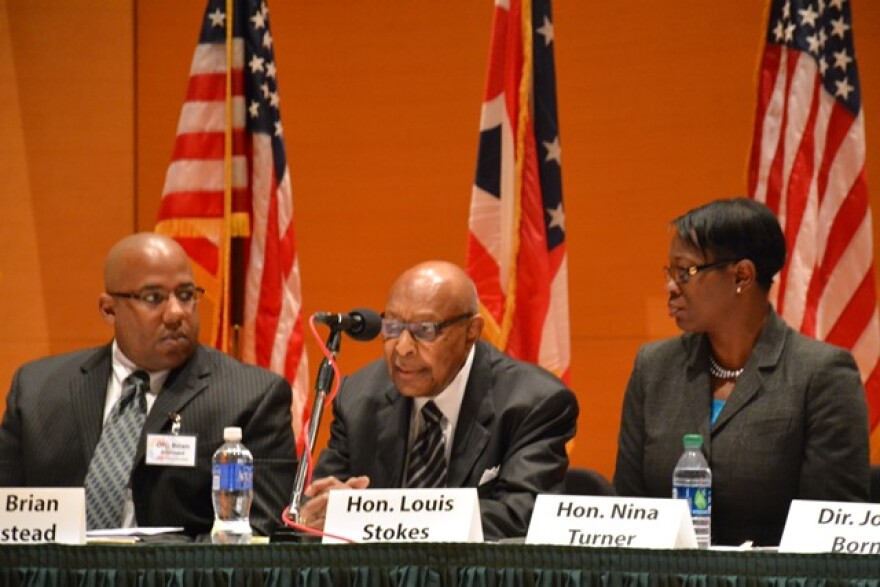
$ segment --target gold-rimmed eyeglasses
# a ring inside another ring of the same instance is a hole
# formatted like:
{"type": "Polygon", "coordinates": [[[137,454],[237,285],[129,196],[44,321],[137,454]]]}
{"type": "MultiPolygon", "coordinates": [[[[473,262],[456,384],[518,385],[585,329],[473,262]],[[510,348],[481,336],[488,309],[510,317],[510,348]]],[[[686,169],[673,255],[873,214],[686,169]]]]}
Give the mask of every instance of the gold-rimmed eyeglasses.
{"type": "Polygon", "coordinates": [[[694,276],[701,272],[727,266],[738,262],[743,259],[727,259],[710,263],[686,267],[672,266],[667,266],[663,267],[664,274],[667,278],[672,280],[679,285],[687,283],[694,276]]]}

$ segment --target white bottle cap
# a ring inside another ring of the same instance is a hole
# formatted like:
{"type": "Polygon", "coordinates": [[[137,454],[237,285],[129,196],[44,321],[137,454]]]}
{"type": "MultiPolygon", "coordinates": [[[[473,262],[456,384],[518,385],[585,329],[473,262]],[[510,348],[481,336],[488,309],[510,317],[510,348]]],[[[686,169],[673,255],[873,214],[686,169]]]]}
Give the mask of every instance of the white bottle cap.
{"type": "Polygon", "coordinates": [[[240,442],[242,438],[242,431],[240,427],[225,427],[224,430],[223,437],[225,442],[240,442]]]}

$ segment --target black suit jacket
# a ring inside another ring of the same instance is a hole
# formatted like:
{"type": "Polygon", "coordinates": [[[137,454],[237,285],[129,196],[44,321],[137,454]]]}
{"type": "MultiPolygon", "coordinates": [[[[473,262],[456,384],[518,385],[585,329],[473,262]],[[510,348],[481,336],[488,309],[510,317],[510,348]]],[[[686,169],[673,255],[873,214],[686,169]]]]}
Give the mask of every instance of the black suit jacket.
{"type": "MultiPolygon", "coordinates": [[[[559,379],[539,367],[511,359],[487,343],[477,342],[472,369],[465,389],[452,447],[448,473],[448,487],[478,487],[484,535],[488,539],[525,535],[537,493],[560,493],[568,463],[566,444],[575,434],[578,409],[576,397],[559,379]]],[[[400,488],[403,480],[412,401],[399,393],[388,376],[385,362],[380,360],[363,368],[344,381],[334,403],[334,415],[328,447],[322,451],[315,469],[315,478],[333,475],[344,481],[352,476],[368,475],[373,488],[400,488]]]]}
{"type": "Polygon", "coordinates": [[[778,545],[792,499],[867,501],[869,485],[868,426],[865,396],[856,365],[848,351],[805,337],[791,329],[772,310],[745,368],[714,426],[710,427],[711,383],[709,373],[709,345],[705,335],[689,334],[644,346],[638,353],[624,399],[614,484],[621,496],[670,497],[673,469],[683,450],[682,438],[685,433],[701,433],[713,476],[712,530],[714,543],[735,546],[749,539],[760,545],[778,545]]]}
{"type": "MultiPolygon", "coordinates": [[[[258,533],[269,534],[278,525],[283,507],[288,503],[296,468],[295,449],[290,415],[291,388],[284,379],[266,370],[241,363],[213,349],[201,345],[184,365],[171,372],[149,413],[134,461],[132,491],[136,518],[139,526],[181,526],[192,536],[209,532],[214,522],[211,495],[211,455],[223,442],[223,427],[241,426],[244,445],[254,454],[254,496],[249,522],[258,533]],[[181,434],[197,434],[197,455],[195,468],[151,466],[144,463],[146,433],[170,433],[170,413],[180,414],[181,434]]],[[[111,346],[107,346],[37,360],[21,367],[14,376],[0,433],[0,486],[82,487],[90,461],[101,434],[107,384],[111,371],[111,346]]]]}

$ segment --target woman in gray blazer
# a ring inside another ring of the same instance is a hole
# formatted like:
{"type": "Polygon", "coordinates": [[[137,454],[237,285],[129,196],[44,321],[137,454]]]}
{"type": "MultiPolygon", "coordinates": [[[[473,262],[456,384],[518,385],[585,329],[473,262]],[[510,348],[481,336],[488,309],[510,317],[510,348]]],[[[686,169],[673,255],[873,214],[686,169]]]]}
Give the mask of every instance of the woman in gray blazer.
{"type": "Polygon", "coordinates": [[[805,337],[786,325],[767,301],[773,278],[785,263],[785,240],[774,213],[754,200],[739,198],[712,202],[676,218],[665,272],[669,314],[685,334],[675,338],[645,345],[637,355],[625,394],[614,483],[619,495],[669,498],[674,467],[682,451],[682,436],[687,433],[702,433],[705,453],[713,472],[712,544],[731,545],[750,540],[759,545],[778,545],[792,499],[867,501],[869,493],[868,423],[865,397],[857,366],[848,351],[805,337]]]}

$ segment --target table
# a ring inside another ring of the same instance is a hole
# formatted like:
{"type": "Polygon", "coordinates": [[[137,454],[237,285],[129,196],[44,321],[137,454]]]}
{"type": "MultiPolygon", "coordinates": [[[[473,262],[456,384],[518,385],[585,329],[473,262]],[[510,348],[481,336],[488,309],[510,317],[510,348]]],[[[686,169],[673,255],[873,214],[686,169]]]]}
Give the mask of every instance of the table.
{"type": "Polygon", "coordinates": [[[521,587],[530,586],[665,587],[675,586],[720,587],[784,586],[789,587],[880,587],[880,557],[837,554],[784,554],[762,551],[740,552],[723,551],[606,549],[510,544],[383,544],[350,545],[286,544],[238,546],[216,546],[205,544],[105,546],[33,545],[0,545],[0,587],[224,587],[341,586],[428,586],[521,587]]]}

